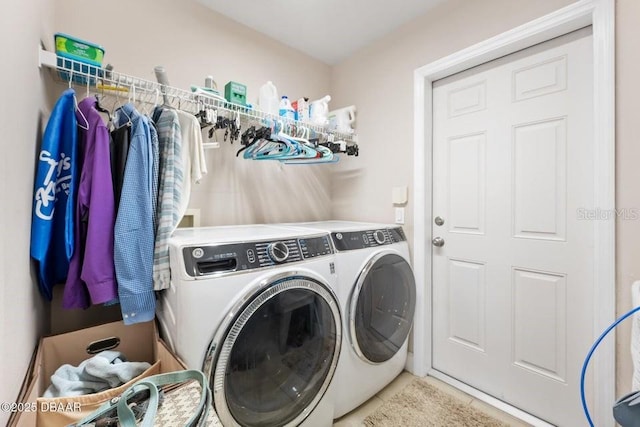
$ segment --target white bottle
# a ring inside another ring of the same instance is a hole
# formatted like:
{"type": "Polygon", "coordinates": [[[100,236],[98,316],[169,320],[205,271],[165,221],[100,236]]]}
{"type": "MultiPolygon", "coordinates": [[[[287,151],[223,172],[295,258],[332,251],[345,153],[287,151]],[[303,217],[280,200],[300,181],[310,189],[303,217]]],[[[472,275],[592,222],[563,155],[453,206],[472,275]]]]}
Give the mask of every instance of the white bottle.
{"type": "Polygon", "coordinates": [[[328,104],[331,100],[331,97],[328,95],[318,100],[314,101],[310,103],[310,121],[314,124],[321,126],[326,126],[328,123],[328,115],[329,111],[328,104]]]}
{"type": "Polygon", "coordinates": [[[309,122],[310,118],[309,111],[309,105],[308,98],[300,98],[297,102],[297,120],[304,122],[309,122]]]}
{"type": "Polygon", "coordinates": [[[353,124],[355,120],[356,107],[353,105],[346,107],[342,108],[329,112],[329,130],[333,130],[344,133],[353,133],[353,124]]]}
{"type": "Polygon", "coordinates": [[[270,114],[274,116],[278,114],[278,107],[279,101],[276,86],[270,81],[261,86],[259,93],[258,105],[260,110],[265,113],[270,114]]]}
{"type": "Polygon", "coordinates": [[[295,118],[295,112],[287,96],[282,96],[279,107],[279,115],[288,119],[294,120],[295,118]]]}

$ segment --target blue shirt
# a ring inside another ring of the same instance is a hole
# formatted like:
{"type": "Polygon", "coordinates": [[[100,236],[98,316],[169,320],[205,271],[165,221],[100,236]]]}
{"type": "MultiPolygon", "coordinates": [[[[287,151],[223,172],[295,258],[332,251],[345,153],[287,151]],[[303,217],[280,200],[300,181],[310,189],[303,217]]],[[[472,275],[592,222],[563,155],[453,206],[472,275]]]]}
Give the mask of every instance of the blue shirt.
{"type": "Polygon", "coordinates": [[[74,217],[76,188],[78,177],[77,154],[78,136],[75,109],[75,93],[73,89],[68,89],[62,95],[55,105],[45,130],[38,158],[35,183],[31,232],[30,254],[38,263],[38,282],[41,292],[48,300],[52,300],[52,289],[55,284],[64,282],[68,273],[69,263],[74,250],[74,217]]]}
{"type": "Polygon", "coordinates": [[[154,252],[154,221],[153,192],[156,187],[153,182],[153,149],[150,129],[148,120],[137,112],[129,102],[118,110],[118,124],[122,125],[131,120],[131,139],[126,163],[121,197],[114,230],[114,257],[120,304],[124,323],[131,324],[149,321],[155,317],[155,294],[153,288],[152,276],[154,252]]]}

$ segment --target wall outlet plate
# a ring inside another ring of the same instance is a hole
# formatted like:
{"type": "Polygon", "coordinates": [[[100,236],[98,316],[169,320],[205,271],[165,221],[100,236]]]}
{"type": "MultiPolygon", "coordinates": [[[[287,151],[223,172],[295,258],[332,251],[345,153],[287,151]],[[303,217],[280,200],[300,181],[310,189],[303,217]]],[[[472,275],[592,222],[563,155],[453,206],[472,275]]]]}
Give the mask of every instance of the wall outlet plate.
{"type": "Polygon", "coordinates": [[[405,222],[405,208],[403,207],[396,207],[395,210],[395,223],[398,224],[404,224],[405,222]]]}

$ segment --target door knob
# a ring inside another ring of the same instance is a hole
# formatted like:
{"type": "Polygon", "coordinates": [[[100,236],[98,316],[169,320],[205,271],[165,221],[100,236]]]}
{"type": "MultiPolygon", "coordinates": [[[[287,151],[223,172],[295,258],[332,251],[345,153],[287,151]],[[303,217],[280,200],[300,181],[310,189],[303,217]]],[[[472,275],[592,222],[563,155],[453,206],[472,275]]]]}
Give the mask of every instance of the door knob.
{"type": "Polygon", "coordinates": [[[439,237],[435,237],[432,241],[432,244],[437,247],[441,247],[444,246],[445,242],[443,238],[439,237]]]}

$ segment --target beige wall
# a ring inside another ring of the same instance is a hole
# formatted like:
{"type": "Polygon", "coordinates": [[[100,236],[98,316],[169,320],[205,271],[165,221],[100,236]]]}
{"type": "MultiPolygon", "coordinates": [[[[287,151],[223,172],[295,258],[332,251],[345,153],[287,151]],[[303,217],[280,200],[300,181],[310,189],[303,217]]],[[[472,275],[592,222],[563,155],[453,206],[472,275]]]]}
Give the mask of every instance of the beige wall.
{"type": "MultiPolygon", "coordinates": [[[[330,67],[218,14],[194,1],[152,0],[134,1],[116,0],[107,4],[94,0],[65,0],[56,2],[56,29],[103,45],[106,50],[105,61],[114,64],[117,71],[154,80],[153,65],[165,65],[172,86],[187,88],[192,84],[203,85],[205,76],[212,75],[222,90],[226,82],[232,80],[247,84],[249,101],[255,104],[260,86],[268,80],[272,80],[281,94],[296,99],[304,95],[315,99],[330,92],[330,67]]],[[[256,162],[234,158],[238,144],[223,143],[221,150],[209,150],[206,155],[210,174],[201,184],[193,189],[191,208],[201,208],[202,225],[214,225],[307,220],[329,218],[330,206],[327,167],[281,167],[274,162],[256,162]]]]}
{"type": "MultiPolygon", "coordinates": [[[[42,81],[37,61],[37,48],[42,35],[50,33],[53,21],[50,2],[38,0],[26,0],[6,3],[0,16],[0,49],[9,59],[5,60],[1,71],[4,101],[0,107],[0,119],[2,158],[0,169],[0,191],[2,195],[0,224],[1,230],[0,248],[0,402],[11,402],[15,400],[39,335],[47,328],[43,322],[47,314],[31,274],[29,254],[31,211],[35,157],[41,115],[48,115],[42,81]]],[[[0,424],[4,425],[9,414],[3,411],[0,415],[0,424]]]]}
{"type": "MultiPolygon", "coordinates": [[[[450,0],[355,54],[332,69],[332,93],[335,106],[354,104],[358,107],[357,129],[362,148],[359,162],[344,162],[337,166],[332,183],[332,216],[338,218],[393,222],[392,186],[413,184],[413,73],[414,69],[572,3],[568,0],[483,0],[479,1],[450,0]]],[[[634,124],[640,113],[635,101],[639,97],[640,55],[637,45],[640,2],[636,0],[617,0],[617,208],[640,208],[640,177],[637,172],[640,146],[634,124]]],[[[632,281],[640,278],[640,221],[618,221],[617,242],[618,259],[617,266],[618,314],[630,308],[629,289],[632,281]]],[[[631,363],[629,356],[629,325],[625,324],[618,332],[618,371],[617,394],[621,394],[630,388],[631,363]]],[[[410,236],[413,229],[413,200],[409,200],[405,229],[410,236]]]]}

